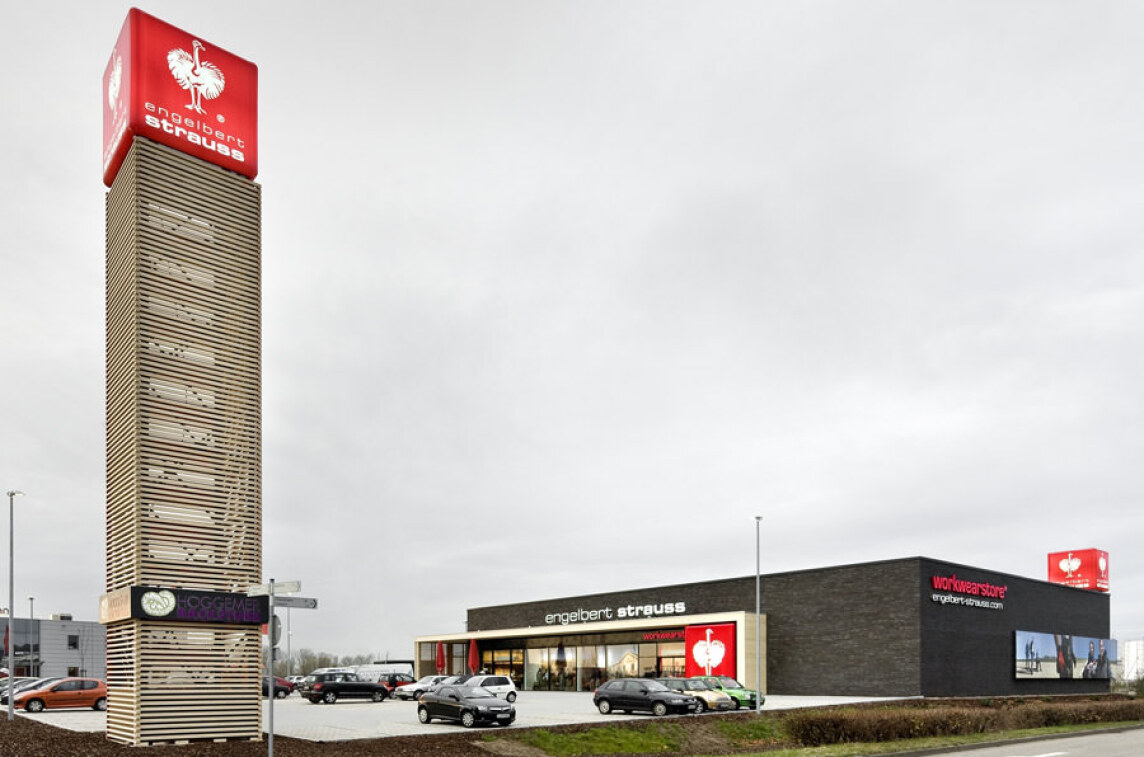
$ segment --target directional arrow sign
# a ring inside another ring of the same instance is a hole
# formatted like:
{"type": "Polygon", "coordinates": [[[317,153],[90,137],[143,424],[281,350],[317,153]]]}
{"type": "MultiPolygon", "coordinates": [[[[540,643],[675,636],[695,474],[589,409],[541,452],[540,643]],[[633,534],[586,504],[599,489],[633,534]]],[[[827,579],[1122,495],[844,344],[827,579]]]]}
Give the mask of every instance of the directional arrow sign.
{"type": "MultiPolygon", "coordinates": [[[[282,593],[289,593],[301,591],[301,585],[300,581],[282,581],[273,583],[273,588],[276,595],[282,593]]],[[[248,586],[246,592],[248,596],[257,596],[270,594],[270,590],[271,584],[265,583],[266,584],[248,586]]]]}
{"type": "Polygon", "coordinates": [[[281,608],[306,609],[317,609],[318,604],[318,600],[315,598],[292,596],[275,596],[275,606],[281,608]]]}

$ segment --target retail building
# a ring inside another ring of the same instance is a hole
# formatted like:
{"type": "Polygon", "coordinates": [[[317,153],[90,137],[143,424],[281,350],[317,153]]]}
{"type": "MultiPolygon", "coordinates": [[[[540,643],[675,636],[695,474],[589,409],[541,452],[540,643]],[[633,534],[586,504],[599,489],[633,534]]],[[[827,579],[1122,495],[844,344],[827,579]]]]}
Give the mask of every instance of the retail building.
{"type": "Polygon", "coordinates": [[[1110,632],[1110,595],[921,556],[760,576],[761,620],[756,638],[756,576],[468,609],[466,632],[417,638],[417,673],[458,673],[476,667],[512,677],[520,690],[590,691],[605,679],[624,676],[693,675],[709,672],[734,676],[750,688],[756,688],[756,648],[762,648],[761,687],[764,692],[791,695],[911,696],[1023,695],[1106,691],[1119,663],[1110,632]],[[1094,656],[1103,655],[1103,666],[1088,660],[1089,648],[1094,656]]]}

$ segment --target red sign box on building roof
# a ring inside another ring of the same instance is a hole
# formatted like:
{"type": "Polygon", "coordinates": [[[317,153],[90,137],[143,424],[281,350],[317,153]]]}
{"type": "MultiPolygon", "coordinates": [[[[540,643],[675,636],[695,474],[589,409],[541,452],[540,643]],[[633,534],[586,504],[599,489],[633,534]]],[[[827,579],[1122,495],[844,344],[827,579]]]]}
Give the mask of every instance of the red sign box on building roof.
{"type": "Polygon", "coordinates": [[[104,136],[103,173],[104,183],[110,187],[136,135],[145,137],[252,179],[257,175],[257,66],[202,39],[132,7],[128,13],[103,77],[104,136]]]}
{"type": "Polygon", "coordinates": [[[1096,549],[1086,549],[1048,554],[1048,581],[1073,587],[1108,592],[1109,588],[1109,560],[1107,552],[1096,549]]]}

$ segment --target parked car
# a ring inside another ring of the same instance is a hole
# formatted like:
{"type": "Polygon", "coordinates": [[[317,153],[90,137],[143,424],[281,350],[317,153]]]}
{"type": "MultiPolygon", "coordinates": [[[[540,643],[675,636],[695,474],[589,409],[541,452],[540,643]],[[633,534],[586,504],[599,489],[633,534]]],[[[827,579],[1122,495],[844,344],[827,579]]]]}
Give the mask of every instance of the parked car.
{"type": "Polygon", "coordinates": [[[481,687],[510,702],[515,702],[517,695],[517,690],[512,680],[506,676],[496,675],[477,674],[477,675],[462,676],[454,683],[468,687],[481,687]]]}
{"type": "MultiPolygon", "coordinates": [[[[62,679],[62,677],[47,677],[45,678],[26,679],[22,680],[18,679],[13,682],[13,690],[17,695],[21,692],[28,689],[41,688],[49,684],[62,679]]],[[[8,688],[6,678],[0,681],[0,705],[7,705],[8,699],[8,688]]]]}
{"type": "Polygon", "coordinates": [[[380,683],[386,687],[392,697],[398,687],[411,684],[416,683],[416,679],[411,675],[406,673],[389,673],[382,676],[378,679],[380,683]]]}
{"type": "Polygon", "coordinates": [[[697,699],[697,712],[701,713],[708,710],[717,711],[737,709],[737,705],[730,695],[712,688],[705,680],[694,678],[659,678],[658,681],[672,690],[692,696],[697,699]]]}
{"type": "Polygon", "coordinates": [[[422,694],[429,690],[435,685],[449,677],[442,675],[430,675],[422,678],[412,683],[399,686],[394,690],[394,696],[403,700],[414,699],[419,699],[422,694]]]}
{"type": "Polygon", "coordinates": [[[754,709],[756,705],[756,692],[745,687],[735,679],[729,676],[694,676],[694,678],[707,682],[712,688],[723,692],[731,696],[735,703],[734,710],[743,707],[754,709]]]}
{"type": "Polygon", "coordinates": [[[33,713],[48,709],[72,707],[88,707],[101,711],[107,709],[107,688],[102,680],[97,679],[69,677],[47,684],[37,689],[27,689],[14,696],[14,706],[33,713]]]}
{"type": "Polygon", "coordinates": [[[456,684],[461,680],[462,676],[457,676],[447,676],[441,677],[441,679],[430,686],[429,691],[435,690],[443,686],[456,684]]]}
{"type": "Polygon", "coordinates": [[[608,714],[616,710],[628,713],[635,711],[647,711],[662,717],[670,712],[691,713],[696,711],[697,705],[694,697],[673,691],[661,683],[653,679],[631,678],[620,678],[608,681],[596,689],[593,696],[593,702],[602,714],[608,714]]]}
{"type": "Polygon", "coordinates": [[[374,681],[367,681],[350,672],[327,672],[308,675],[304,680],[299,690],[300,695],[306,698],[312,703],[334,704],[339,698],[368,698],[375,702],[382,702],[388,695],[388,690],[381,684],[374,681]]]}
{"type": "MultiPolygon", "coordinates": [[[[275,676],[274,693],[275,698],[284,698],[294,691],[295,685],[285,678],[275,676]]],[[[263,697],[268,696],[268,676],[262,676],[261,693],[263,697]]]]}
{"type": "Polygon", "coordinates": [[[305,676],[299,675],[289,675],[284,678],[291,683],[296,688],[305,678],[305,676]]]}
{"type": "Polygon", "coordinates": [[[479,724],[510,725],[515,719],[515,710],[514,705],[501,699],[487,689],[460,685],[446,685],[425,693],[420,698],[418,705],[418,718],[421,723],[428,724],[434,719],[458,721],[467,729],[479,724]]]}

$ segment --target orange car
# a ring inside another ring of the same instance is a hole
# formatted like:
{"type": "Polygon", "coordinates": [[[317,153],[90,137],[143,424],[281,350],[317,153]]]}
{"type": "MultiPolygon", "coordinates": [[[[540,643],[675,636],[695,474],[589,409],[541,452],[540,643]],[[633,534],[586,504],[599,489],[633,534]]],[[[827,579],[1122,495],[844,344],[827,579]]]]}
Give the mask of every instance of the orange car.
{"type": "Polygon", "coordinates": [[[20,692],[15,696],[14,707],[22,708],[29,712],[39,712],[47,708],[88,707],[101,711],[107,709],[107,690],[105,682],[96,678],[62,678],[39,689],[20,692]]]}

